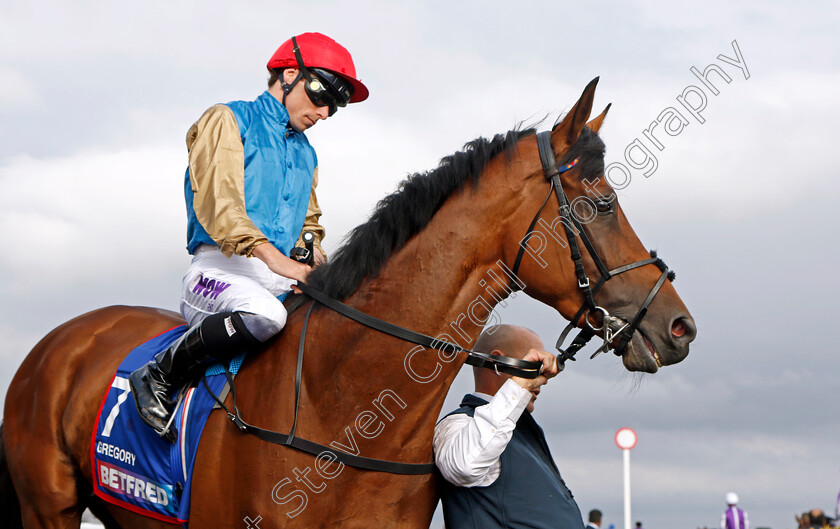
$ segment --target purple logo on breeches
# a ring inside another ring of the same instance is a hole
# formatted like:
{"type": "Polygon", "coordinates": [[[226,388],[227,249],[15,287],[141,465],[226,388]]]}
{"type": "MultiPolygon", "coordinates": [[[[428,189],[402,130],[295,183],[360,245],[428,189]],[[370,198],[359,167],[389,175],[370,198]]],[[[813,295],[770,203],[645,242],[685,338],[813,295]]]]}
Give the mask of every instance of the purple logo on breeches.
{"type": "Polygon", "coordinates": [[[215,299],[230,286],[230,284],[200,275],[196,284],[192,291],[193,293],[201,295],[206,298],[215,299]]]}

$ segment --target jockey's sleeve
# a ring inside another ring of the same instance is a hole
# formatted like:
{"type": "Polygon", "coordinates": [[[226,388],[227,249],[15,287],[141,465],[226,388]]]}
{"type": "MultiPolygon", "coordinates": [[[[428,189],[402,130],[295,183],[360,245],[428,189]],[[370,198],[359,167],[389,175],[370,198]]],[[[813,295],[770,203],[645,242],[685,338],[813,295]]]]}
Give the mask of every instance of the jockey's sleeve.
{"type": "Polygon", "coordinates": [[[236,119],[230,108],[224,105],[215,105],[206,111],[202,117],[192,126],[187,135],[187,147],[189,151],[189,166],[190,180],[194,196],[193,206],[197,219],[208,234],[218,245],[225,256],[250,254],[254,247],[268,241],[267,237],[261,232],[247,215],[244,191],[244,149],[236,119]]]}
{"type": "MultiPolygon", "coordinates": [[[[312,185],[309,202],[302,232],[311,231],[315,236],[313,245],[321,251],[326,259],[326,254],[322,248],[321,243],[325,235],[325,228],[318,222],[322,213],[316,194],[316,188],[318,184],[319,174],[318,167],[315,167],[313,174],[312,185]]],[[[294,246],[301,247],[305,246],[301,235],[294,246]]]]}

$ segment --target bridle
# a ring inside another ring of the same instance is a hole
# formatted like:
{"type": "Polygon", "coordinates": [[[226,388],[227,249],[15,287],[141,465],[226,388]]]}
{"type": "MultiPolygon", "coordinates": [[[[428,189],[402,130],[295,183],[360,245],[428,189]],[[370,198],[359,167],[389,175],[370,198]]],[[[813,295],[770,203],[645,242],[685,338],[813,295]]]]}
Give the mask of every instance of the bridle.
{"type": "MultiPolygon", "coordinates": [[[[540,158],[544,174],[550,185],[548,194],[529,226],[525,236],[520,243],[520,247],[512,270],[514,278],[518,277],[518,271],[530,237],[552,193],[556,195],[559,205],[558,210],[573,261],[578,285],[583,297],[582,305],[561,334],[556,343],[558,366],[562,371],[566,360],[575,360],[574,356],[595,334],[602,332],[603,344],[592,354],[591,358],[612,348],[617,356],[621,356],[647,312],[649,306],[667,279],[673,282],[675,275],[652,250],[650,258],[623,265],[610,270],[606,266],[586,233],[583,225],[572,212],[571,203],[563,188],[560,175],[576,166],[580,158],[575,159],[562,167],[558,167],[551,143],[551,131],[544,131],[536,135],[540,158]],[[609,313],[604,307],[597,305],[595,295],[608,280],[620,274],[650,264],[657,266],[661,270],[661,275],[639,308],[635,316],[628,322],[609,313]],[[601,277],[593,287],[586,272],[577,240],[579,235],[601,277]],[[570,345],[564,350],[562,346],[570,331],[576,327],[582,316],[585,320],[585,324],[570,345]],[[600,312],[602,319],[600,326],[593,325],[590,316],[600,312]],[[614,347],[610,346],[616,338],[619,343],[614,347]]],[[[511,291],[521,290],[520,284],[513,280],[509,287],[511,291]]]]}

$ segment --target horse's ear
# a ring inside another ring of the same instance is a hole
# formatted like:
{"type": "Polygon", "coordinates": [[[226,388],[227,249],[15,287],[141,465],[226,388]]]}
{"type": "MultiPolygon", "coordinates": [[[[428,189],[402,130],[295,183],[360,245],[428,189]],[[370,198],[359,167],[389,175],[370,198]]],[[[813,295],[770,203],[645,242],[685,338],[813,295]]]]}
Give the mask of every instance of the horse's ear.
{"type": "Polygon", "coordinates": [[[553,128],[552,133],[552,145],[556,152],[575,144],[590,115],[593,103],[595,89],[599,79],[597,76],[584,89],[582,95],[565,117],[562,122],[553,128]]]}
{"type": "Polygon", "coordinates": [[[595,118],[588,122],[587,125],[593,132],[598,133],[605,118],[611,106],[611,103],[606,106],[602,113],[595,118]]]}

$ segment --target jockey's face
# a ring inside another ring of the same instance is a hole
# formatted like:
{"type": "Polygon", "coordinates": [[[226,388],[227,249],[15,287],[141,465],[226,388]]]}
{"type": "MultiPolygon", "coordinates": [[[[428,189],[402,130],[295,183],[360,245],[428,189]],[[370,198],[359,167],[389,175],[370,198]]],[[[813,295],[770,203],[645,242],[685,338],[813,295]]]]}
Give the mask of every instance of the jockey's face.
{"type": "MultiPolygon", "coordinates": [[[[304,85],[305,80],[301,78],[294,86],[285,99],[285,105],[290,117],[290,124],[293,129],[298,132],[302,132],[311,127],[319,120],[323,120],[329,118],[329,108],[326,106],[316,106],[310,99],[306,93],[304,85]]],[[[292,83],[298,75],[299,70],[294,68],[284,69],[283,78],[288,85],[292,83]]],[[[282,90],[278,81],[274,86],[279,88],[280,94],[278,99],[282,101],[282,90]]]]}

